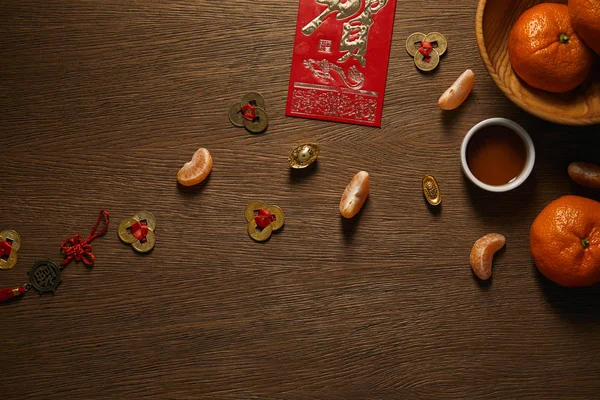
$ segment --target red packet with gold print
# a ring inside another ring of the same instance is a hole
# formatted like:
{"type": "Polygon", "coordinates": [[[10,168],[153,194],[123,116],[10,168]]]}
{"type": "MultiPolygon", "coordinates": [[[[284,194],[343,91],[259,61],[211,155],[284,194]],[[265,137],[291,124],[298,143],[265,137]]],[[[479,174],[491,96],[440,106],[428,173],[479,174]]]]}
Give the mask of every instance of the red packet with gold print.
{"type": "Polygon", "coordinates": [[[286,115],[292,116],[380,127],[381,123],[382,111],[389,59],[396,0],[300,0],[286,111],[286,115]]]}

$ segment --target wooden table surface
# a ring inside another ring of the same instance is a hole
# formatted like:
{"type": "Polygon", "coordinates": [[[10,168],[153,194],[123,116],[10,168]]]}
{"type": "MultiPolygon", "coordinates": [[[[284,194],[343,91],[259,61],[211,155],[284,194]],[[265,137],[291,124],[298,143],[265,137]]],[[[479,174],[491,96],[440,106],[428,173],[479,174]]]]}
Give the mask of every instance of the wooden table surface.
{"type": "Polygon", "coordinates": [[[600,386],[600,289],[565,290],[539,276],[528,251],[530,222],[549,201],[571,192],[599,199],[600,195],[575,186],[565,173],[569,161],[600,161],[600,129],[561,127],[538,120],[512,105],[493,84],[480,60],[474,34],[475,0],[398,1],[382,129],[284,117],[298,1],[118,0],[8,0],[0,2],[0,131],[2,147],[2,200],[0,229],[17,229],[24,241],[16,268],[0,272],[0,288],[25,283],[34,260],[49,257],[60,262],[60,242],[78,232],[87,236],[101,208],[109,209],[112,221],[108,234],[94,241],[95,268],[72,262],[63,272],[63,282],[54,296],[30,294],[1,306],[0,391],[2,399],[355,399],[598,398],[600,386]],[[471,125],[490,117],[508,117],[523,125],[532,135],[539,155],[533,175],[524,186],[508,194],[486,194],[467,182],[460,170],[459,143],[471,125]],[[406,37],[414,31],[446,33],[451,46],[437,73],[421,75],[404,49],[406,37]],[[228,105],[250,90],[260,91],[268,102],[270,129],[260,136],[230,126],[226,113],[228,105]],[[243,212],[248,201],[257,197],[286,211],[285,229],[263,245],[248,238],[243,212]],[[142,209],[154,213],[158,219],[157,246],[151,254],[141,257],[117,239],[118,222],[142,209]],[[503,233],[508,239],[507,248],[496,256],[492,284],[479,284],[467,263],[473,241],[490,232],[503,233]],[[352,176],[361,169],[371,173],[371,195],[359,218],[343,222],[338,213],[339,196],[352,176]],[[209,148],[215,165],[208,182],[190,190],[178,187],[175,174],[199,146],[209,148]],[[475,92],[460,110],[445,114],[436,107],[437,97],[468,67],[476,73],[475,92]],[[317,168],[295,175],[287,168],[287,156],[295,146],[310,140],[322,146],[317,168]],[[426,173],[437,177],[444,197],[440,212],[432,212],[424,202],[419,182],[426,173]]]}

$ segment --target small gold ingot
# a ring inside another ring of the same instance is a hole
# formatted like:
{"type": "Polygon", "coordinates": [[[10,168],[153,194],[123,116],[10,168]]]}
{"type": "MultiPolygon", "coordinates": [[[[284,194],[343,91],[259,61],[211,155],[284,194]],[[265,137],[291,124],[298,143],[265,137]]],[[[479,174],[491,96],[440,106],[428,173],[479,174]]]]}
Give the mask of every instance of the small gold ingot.
{"type": "Polygon", "coordinates": [[[283,227],[285,220],[285,216],[283,211],[280,207],[273,205],[269,206],[264,202],[256,200],[249,202],[245,210],[245,217],[248,224],[248,235],[254,240],[258,242],[263,242],[270,238],[271,234],[283,227]],[[272,214],[276,219],[263,229],[259,228],[254,218],[262,208],[272,214]]]}
{"type": "Polygon", "coordinates": [[[423,192],[426,199],[431,205],[436,206],[441,205],[441,193],[437,182],[433,176],[429,175],[423,178],[422,184],[423,192]]]}
{"type": "Polygon", "coordinates": [[[319,147],[314,144],[304,144],[294,149],[288,159],[289,165],[291,168],[298,169],[306,168],[312,164],[317,160],[319,153],[319,147]]]}
{"type": "Polygon", "coordinates": [[[12,230],[8,230],[0,232],[0,242],[7,242],[11,245],[10,254],[6,258],[4,257],[0,258],[0,269],[4,270],[8,270],[13,268],[16,264],[18,260],[18,252],[21,247],[21,237],[16,231],[12,230]]]}
{"type": "Polygon", "coordinates": [[[155,233],[154,232],[156,228],[156,220],[152,213],[143,211],[137,213],[132,217],[126,218],[119,223],[118,232],[119,239],[127,244],[131,244],[134,250],[141,253],[145,253],[150,251],[154,248],[156,241],[155,233]],[[132,227],[138,223],[138,222],[149,229],[145,236],[145,240],[143,241],[136,237],[131,230],[132,227]]]}

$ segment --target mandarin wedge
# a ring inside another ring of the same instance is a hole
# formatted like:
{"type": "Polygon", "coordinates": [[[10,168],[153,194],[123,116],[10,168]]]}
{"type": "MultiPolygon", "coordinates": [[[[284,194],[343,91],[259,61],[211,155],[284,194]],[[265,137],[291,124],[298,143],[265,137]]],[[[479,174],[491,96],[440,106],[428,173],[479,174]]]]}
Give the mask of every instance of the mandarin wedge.
{"type": "Polygon", "coordinates": [[[438,106],[443,110],[453,110],[459,107],[467,98],[471,92],[474,84],[474,74],[472,70],[468,69],[442,94],[438,101],[438,106]]]}
{"type": "Polygon", "coordinates": [[[494,233],[484,236],[475,242],[470,255],[470,263],[475,274],[480,280],[486,280],[490,278],[492,274],[492,263],[494,254],[502,248],[506,244],[506,239],[503,235],[494,233]]]}
{"type": "Polygon", "coordinates": [[[369,174],[364,171],[359,171],[352,179],[346,188],[342,195],[340,203],[340,213],[345,218],[352,218],[358,213],[364,204],[369,194],[370,188],[369,174]]]}
{"type": "Polygon", "coordinates": [[[184,186],[192,186],[200,183],[206,179],[212,169],[213,163],[212,158],[208,150],[204,148],[199,148],[194,154],[191,161],[187,162],[179,171],[177,175],[177,179],[180,184],[184,186]]]}
{"type": "Polygon", "coordinates": [[[590,163],[580,162],[573,162],[568,167],[568,173],[572,180],[580,185],[591,188],[600,189],[600,165],[590,163]]]}

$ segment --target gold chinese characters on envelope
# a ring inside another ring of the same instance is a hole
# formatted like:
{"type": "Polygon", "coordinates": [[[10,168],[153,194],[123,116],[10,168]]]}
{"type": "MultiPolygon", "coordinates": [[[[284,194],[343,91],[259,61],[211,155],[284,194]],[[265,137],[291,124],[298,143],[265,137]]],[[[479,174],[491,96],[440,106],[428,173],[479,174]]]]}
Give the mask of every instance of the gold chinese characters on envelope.
{"type": "Polygon", "coordinates": [[[389,59],[396,0],[300,0],[286,111],[285,115],[373,126],[380,126],[389,59]]]}

